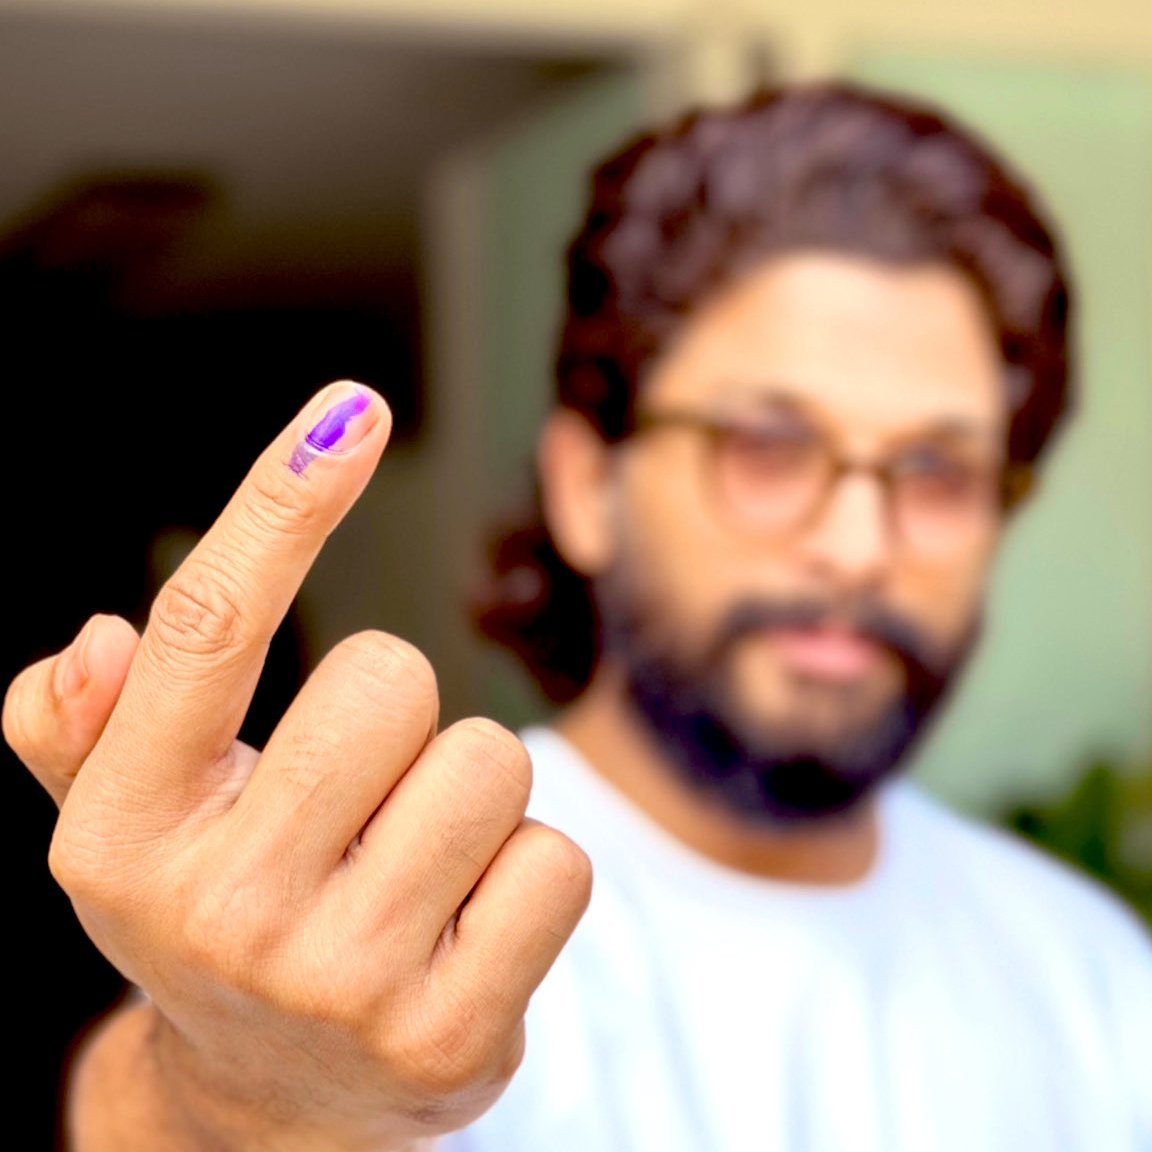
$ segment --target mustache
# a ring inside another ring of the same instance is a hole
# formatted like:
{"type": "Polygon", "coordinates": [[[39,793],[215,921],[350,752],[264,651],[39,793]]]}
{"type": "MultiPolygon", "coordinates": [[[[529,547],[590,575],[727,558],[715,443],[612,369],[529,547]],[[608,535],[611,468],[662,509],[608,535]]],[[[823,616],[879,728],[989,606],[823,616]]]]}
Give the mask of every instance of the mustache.
{"type": "Polygon", "coordinates": [[[733,646],[750,635],[773,631],[834,627],[847,630],[887,650],[909,668],[929,674],[938,673],[946,660],[922,630],[900,613],[875,600],[863,600],[846,603],[816,598],[771,599],[759,598],[740,601],[726,613],[707,654],[710,662],[721,660],[733,646]]]}

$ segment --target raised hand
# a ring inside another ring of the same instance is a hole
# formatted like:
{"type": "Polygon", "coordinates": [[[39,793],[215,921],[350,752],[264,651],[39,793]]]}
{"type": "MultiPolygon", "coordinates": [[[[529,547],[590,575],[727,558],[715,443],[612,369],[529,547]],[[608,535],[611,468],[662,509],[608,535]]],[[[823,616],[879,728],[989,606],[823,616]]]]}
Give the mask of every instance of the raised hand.
{"type": "Polygon", "coordinates": [[[367,484],[387,440],[391,419],[382,398],[364,387],[343,382],[327,389],[261,455],[223,513],[158,595],[140,639],[123,621],[96,617],[69,651],[26,669],[8,689],[3,718],[5,738],[61,806],[49,864],[95,944],[148,998],[100,1032],[75,1087],[71,1126],[77,1150],[191,1148],[304,1150],[388,1149],[464,1125],[497,1098],[520,1059],[526,1005],[588,904],[591,871],[582,852],[560,833],[525,819],[532,768],[520,741],[490,720],[464,720],[438,733],[435,673],[419,652],[395,637],[369,631],[345,639],[316,668],[261,753],[236,739],[269,643],[325,539],[367,484]]]}

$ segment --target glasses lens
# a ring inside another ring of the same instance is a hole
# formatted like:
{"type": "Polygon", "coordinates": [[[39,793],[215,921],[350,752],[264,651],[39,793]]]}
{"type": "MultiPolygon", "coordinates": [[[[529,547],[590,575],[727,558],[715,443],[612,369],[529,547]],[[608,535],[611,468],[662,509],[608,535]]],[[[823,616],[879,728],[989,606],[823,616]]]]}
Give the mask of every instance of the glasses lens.
{"type": "Polygon", "coordinates": [[[734,425],[718,429],[715,440],[716,478],[722,502],[751,527],[772,531],[785,530],[799,523],[817,503],[828,483],[832,469],[831,460],[821,439],[810,429],[787,427],[742,427],[734,425]]]}
{"type": "Polygon", "coordinates": [[[896,463],[892,476],[894,514],[901,533],[911,546],[926,552],[946,552],[956,548],[987,528],[998,512],[999,468],[992,462],[961,454],[933,450],[896,463]]]}

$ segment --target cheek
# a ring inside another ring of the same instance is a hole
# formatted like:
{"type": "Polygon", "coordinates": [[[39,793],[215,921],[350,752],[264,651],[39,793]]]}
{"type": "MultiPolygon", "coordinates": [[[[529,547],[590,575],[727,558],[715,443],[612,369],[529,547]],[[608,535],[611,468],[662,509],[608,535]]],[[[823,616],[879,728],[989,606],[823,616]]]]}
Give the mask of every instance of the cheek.
{"type": "Polygon", "coordinates": [[[981,613],[987,595],[991,556],[991,548],[948,565],[914,568],[908,574],[899,600],[911,608],[927,629],[943,643],[950,645],[960,640],[969,630],[981,613]]]}
{"type": "Polygon", "coordinates": [[[715,619],[724,602],[719,574],[710,557],[692,548],[683,531],[652,531],[653,525],[645,525],[644,529],[625,530],[619,542],[617,573],[623,577],[633,603],[640,608],[646,628],[683,654],[691,653],[709,639],[715,619]]]}
{"type": "Polygon", "coordinates": [[[615,527],[615,559],[630,575],[631,585],[660,617],[652,622],[668,632],[677,631],[689,637],[703,630],[730,596],[739,561],[729,536],[723,532],[696,475],[696,462],[683,452],[654,453],[635,460],[624,475],[615,527]]]}

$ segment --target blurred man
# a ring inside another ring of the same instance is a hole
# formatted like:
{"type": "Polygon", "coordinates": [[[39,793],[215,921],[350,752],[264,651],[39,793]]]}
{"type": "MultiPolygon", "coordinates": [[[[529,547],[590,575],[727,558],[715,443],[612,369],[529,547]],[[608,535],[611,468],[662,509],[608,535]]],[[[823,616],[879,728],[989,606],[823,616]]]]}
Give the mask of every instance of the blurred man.
{"type": "Polygon", "coordinates": [[[1031,189],[976,137],[933,111],[847,85],[788,88],[693,116],[630,143],[596,169],[586,218],[572,244],[556,403],[539,437],[539,516],[504,537],[476,617],[486,633],[520,653],[562,710],[517,737],[485,720],[436,729],[435,676],[420,656],[395,638],[363,633],[336,647],[307,683],[260,754],[235,740],[268,640],[324,539],[365,484],[387,436],[388,414],[376,394],[345,382],[324,393],[262,456],[220,519],[160,594],[142,638],[117,619],[95,618],[69,650],[23,672],[8,691],[6,738],[62,807],[50,862],[94,942],[144,994],[113,1014],[85,1047],[70,1089],[75,1149],[414,1149],[439,1136],[443,1150],[902,1152],[1047,1149],[1135,1152],[1152,1146],[1152,948],[1134,915],[1103,890],[1015,841],[946,812],[900,775],[974,649],[997,548],[1069,406],[1069,284],[1052,228],[1031,189]]]}

